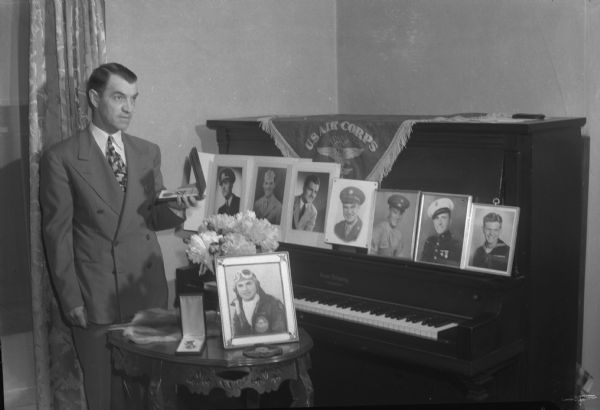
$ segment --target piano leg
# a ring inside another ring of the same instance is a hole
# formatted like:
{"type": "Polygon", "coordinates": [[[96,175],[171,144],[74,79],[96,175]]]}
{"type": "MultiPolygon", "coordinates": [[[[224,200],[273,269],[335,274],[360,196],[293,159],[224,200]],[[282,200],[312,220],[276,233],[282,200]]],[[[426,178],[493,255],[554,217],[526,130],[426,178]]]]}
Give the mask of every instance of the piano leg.
{"type": "Polygon", "coordinates": [[[308,369],[311,367],[310,356],[307,354],[296,361],[298,374],[298,378],[295,380],[290,380],[289,385],[292,397],[291,407],[312,407],[314,404],[314,391],[311,379],[308,373],[308,369]]]}
{"type": "Polygon", "coordinates": [[[477,376],[463,380],[463,384],[464,384],[467,390],[466,397],[467,400],[472,401],[479,402],[487,400],[490,398],[490,391],[493,387],[494,382],[494,378],[492,374],[486,372],[477,376]]]}

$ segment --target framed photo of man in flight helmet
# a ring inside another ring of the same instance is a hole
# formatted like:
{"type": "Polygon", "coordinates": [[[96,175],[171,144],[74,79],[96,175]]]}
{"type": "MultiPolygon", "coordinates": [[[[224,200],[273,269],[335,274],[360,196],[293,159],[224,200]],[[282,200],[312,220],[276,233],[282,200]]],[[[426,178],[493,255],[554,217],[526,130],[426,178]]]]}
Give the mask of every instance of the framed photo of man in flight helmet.
{"type": "Polygon", "coordinates": [[[421,196],[419,218],[419,224],[415,260],[421,262],[458,267],[462,267],[463,257],[463,247],[472,199],[471,195],[463,195],[423,192],[421,196]]]}
{"type": "Polygon", "coordinates": [[[224,348],[228,349],[251,345],[293,342],[298,340],[298,329],[296,320],[289,263],[289,256],[287,252],[277,252],[246,256],[218,257],[216,261],[216,277],[224,348]]]}

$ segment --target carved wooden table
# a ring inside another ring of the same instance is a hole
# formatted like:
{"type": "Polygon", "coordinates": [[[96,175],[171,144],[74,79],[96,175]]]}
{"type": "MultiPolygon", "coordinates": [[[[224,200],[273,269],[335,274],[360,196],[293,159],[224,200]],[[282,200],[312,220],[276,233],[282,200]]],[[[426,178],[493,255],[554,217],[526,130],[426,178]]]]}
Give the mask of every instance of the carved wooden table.
{"type": "Polygon", "coordinates": [[[228,397],[240,397],[242,390],[248,388],[257,392],[255,402],[248,400],[247,405],[251,407],[258,406],[258,394],[277,390],[284,381],[288,380],[292,397],[292,407],[309,407],[313,405],[313,388],[308,372],[311,365],[309,352],[313,345],[312,338],[301,328],[299,342],[278,344],[283,351],[280,355],[268,358],[248,358],[243,353],[244,348],[224,350],[221,336],[207,336],[205,349],[198,355],[174,355],[178,342],[142,344],[133,343],[121,335],[120,331],[109,332],[108,339],[112,352],[112,358],[114,369],[124,372],[128,384],[132,379],[143,384],[148,409],[177,409],[177,385],[186,386],[190,392],[208,395],[211,390],[217,388],[223,389],[228,397]]]}

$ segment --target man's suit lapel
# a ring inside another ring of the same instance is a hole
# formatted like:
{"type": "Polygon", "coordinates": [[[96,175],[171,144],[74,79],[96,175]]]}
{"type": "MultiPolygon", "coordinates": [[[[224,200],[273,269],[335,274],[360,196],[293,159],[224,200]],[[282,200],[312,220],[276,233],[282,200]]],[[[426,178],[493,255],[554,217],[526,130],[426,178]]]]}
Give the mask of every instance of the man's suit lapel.
{"type": "Polygon", "coordinates": [[[145,196],[143,189],[144,185],[137,183],[141,178],[141,160],[143,153],[140,147],[133,142],[129,135],[122,133],[122,137],[124,146],[127,165],[127,175],[128,183],[119,224],[118,232],[121,232],[130,220],[131,221],[137,212],[136,206],[139,206],[139,201],[135,201],[134,198],[141,198],[145,196]]]}
{"type": "Polygon", "coordinates": [[[85,130],[80,133],[78,138],[79,144],[78,157],[76,163],[76,168],[83,178],[89,183],[92,188],[107,204],[116,214],[120,214],[123,198],[123,194],[111,168],[103,154],[100,150],[89,130],[85,130]]]}

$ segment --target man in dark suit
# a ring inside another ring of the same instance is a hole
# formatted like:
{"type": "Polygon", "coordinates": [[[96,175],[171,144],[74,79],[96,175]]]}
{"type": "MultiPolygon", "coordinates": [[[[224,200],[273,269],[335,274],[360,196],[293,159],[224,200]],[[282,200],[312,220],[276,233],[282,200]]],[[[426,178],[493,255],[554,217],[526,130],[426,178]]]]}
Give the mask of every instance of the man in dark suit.
{"type": "Polygon", "coordinates": [[[87,94],[93,118],[89,127],[70,138],[53,145],[44,154],[40,164],[40,193],[44,238],[49,270],[60,305],[73,331],[74,344],[82,367],[88,408],[101,410],[120,408],[123,394],[120,378],[111,376],[110,352],[106,346],[106,331],[109,324],[129,321],[140,310],[157,307],[166,308],[168,293],[161,250],[154,231],[175,227],[185,220],[185,206],[195,205],[195,201],[180,198],[174,203],[156,203],[155,198],[163,187],[160,150],[157,145],[125,133],[133,114],[138,93],[135,74],[121,64],[109,63],[96,68],[88,81],[87,94]]]}
{"type": "Polygon", "coordinates": [[[293,209],[292,228],[298,230],[311,231],[315,228],[318,212],[313,203],[318,193],[320,185],[320,181],[317,175],[310,174],[306,177],[304,181],[302,194],[295,197],[294,202],[293,209]]]}
{"type": "Polygon", "coordinates": [[[346,242],[356,241],[361,231],[363,223],[359,215],[360,206],[365,202],[365,194],[357,187],[350,186],[341,190],[340,195],[340,199],[342,203],[344,220],[337,223],[334,227],[334,232],[338,238],[346,242]]]}
{"type": "Polygon", "coordinates": [[[240,208],[240,198],[233,193],[232,189],[236,179],[233,170],[230,168],[224,168],[219,171],[218,178],[218,182],[225,201],[223,205],[218,208],[218,214],[223,214],[234,215],[238,213],[240,208]]]}

